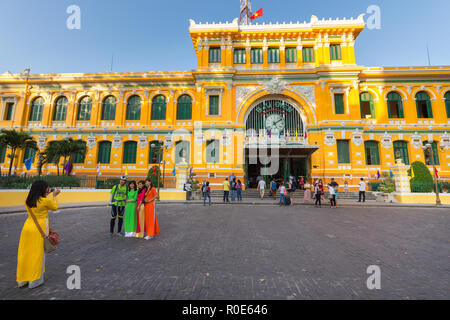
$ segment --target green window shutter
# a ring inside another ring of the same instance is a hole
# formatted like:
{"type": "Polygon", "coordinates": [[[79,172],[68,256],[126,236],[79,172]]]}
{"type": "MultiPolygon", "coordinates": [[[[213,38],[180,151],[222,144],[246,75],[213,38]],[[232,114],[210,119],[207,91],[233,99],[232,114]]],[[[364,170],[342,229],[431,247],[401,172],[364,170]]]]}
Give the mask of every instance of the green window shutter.
{"type": "Polygon", "coordinates": [[[26,147],[24,154],[23,162],[31,158],[32,159],[31,162],[34,163],[35,158],[35,154],[36,152],[33,148],[27,147],[26,147]]]}
{"type": "Polygon", "coordinates": [[[90,97],[85,97],[80,100],[79,104],[77,120],[84,121],[89,121],[91,116],[92,101],[90,97]]]}
{"type": "Polygon", "coordinates": [[[210,97],[209,95],[209,115],[219,115],[219,96],[215,95],[211,95],[210,97]]]}
{"type": "MultiPolygon", "coordinates": [[[[85,154],[77,153],[79,154],[76,154],[73,158],[73,163],[78,164],[83,164],[85,161],[85,154]]],[[[86,147],[86,142],[83,141],[83,143],[86,147]]]]}
{"type": "Polygon", "coordinates": [[[178,98],[177,105],[177,120],[191,120],[192,118],[192,100],[190,96],[188,95],[183,95],[178,98]]]}
{"type": "Polygon", "coordinates": [[[234,64],[245,64],[246,62],[246,50],[244,49],[235,49],[234,52],[234,64]]]}
{"type": "Polygon", "coordinates": [[[397,107],[398,118],[404,118],[403,105],[401,95],[396,92],[390,92],[387,96],[387,100],[388,114],[389,118],[394,118],[394,115],[391,109],[397,107]]]}
{"type": "Polygon", "coordinates": [[[433,118],[432,106],[430,98],[427,92],[422,91],[416,94],[416,99],[417,117],[420,118],[433,118]],[[419,109],[420,105],[422,104],[425,103],[426,105],[427,111],[427,115],[421,115],[421,113],[419,109]]]}
{"type": "Polygon", "coordinates": [[[165,120],[166,118],[166,97],[163,95],[159,95],[152,99],[151,114],[151,120],[165,120]]]}
{"type": "Polygon", "coordinates": [[[134,164],[136,163],[137,143],[138,142],[132,141],[128,141],[124,143],[123,159],[123,163],[126,164],[134,164]]]}
{"type": "Polygon", "coordinates": [[[102,164],[109,164],[110,162],[111,146],[111,142],[107,141],[103,141],[99,143],[98,158],[98,162],[102,164]]]}
{"type": "Polygon", "coordinates": [[[66,119],[67,107],[68,101],[66,97],[61,97],[56,101],[55,105],[55,109],[54,114],[53,121],[65,121],[66,119]]]}
{"type": "Polygon", "coordinates": [[[334,94],[335,110],[335,114],[345,114],[344,98],[344,94],[334,94]]]}
{"type": "Polygon", "coordinates": [[[7,149],[6,146],[4,146],[0,148],[0,163],[4,163],[6,158],[6,153],[7,149]]]}
{"type": "Polygon", "coordinates": [[[310,63],[314,62],[315,58],[314,57],[314,48],[312,47],[303,47],[303,61],[306,63],[310,63]]]}
{"type": "Polygon", "coordinates": [[[221,61],[221,48],[219,47],[214,47],[209,49],[209,63],[220,63],[221,61]]]}
{"type": "Polygon", "coordinates": [[[30,113],[29,121],[42,121],[42,114],[44,106],[44,101],[42,97],[38,97],[40,98],[36,98],[32,103],[30,113]]]}
{"type": "Polygon", "coordinates": [[[370,110],[371,118],[374,119],[375,119],[375,111],[373,98],[371,94],[367,92],[363,93],[361,93],[360,98],[360,102],[361,116],[363,116],[363,113],[362,102],[368,102],[370,105],[370,110]]]}
{"type": "Polygon", "coordinates": [[[135,95],[128,99],[127,105],[126,120],[140,120],[141,110],[141,99],[139,96],[135,95]]]}
{"type": "Polygon", "coordinates": [[[366,160],[366,165],[380,165],[380,161],[379,152],[378,142],[374,141],[367,141],[365,142],[366,160]]]}
{"type": "Polygon", "coordinates": [[[263,58],[262,49],[258,48],[254,48],[252,49],[251,50],[251,63],[254,64],[259,64],[263,63],[263,58]]]}
{"type": "Polygon", "coordinates": [[[219,161],[219,141],[217,140],[209,140],[208,142],[207,140],[206,151],[206,162],[209,163],[218,163],[219,161]]]}
{"type": "Polygon", "coordinates": [[[331,60],[342,60],[341,51],[341,46],[338,44],[334,44],[330,45],[330,56],[331,60]]]}
{"type": "Polygon", "coordinates": [[[103,100],[102,109],[102,115],[101,120],[115,120],[116,101],[117,101],[115,97],[113,96],[109,96],[103,100]]]}
{"type": "Polygon", "coordinates": [[[338,161],[338,163],[350,163],[349,143],[349,141],[347,140],[337,140],[338,161]]]}
{"type": "Polygon", "coordinates": [[[162,161],[162,152],[159,151],[162,144],[158,141],[151,141],[149,144],[149,163],[161,163],[162,161]],[[154,145],[154,147],[151,146],[154,145]],[[155,161],[152,160],[155,159],[155,161]]]}
{"type": "Polygon", "coordinates": [[[268,51],[268,63],[279,63],[280,61],[280,52],[278,48],[269,48],[268,51]]]}
{"type": "Polygon", "coordinates": [[[285,51],[285,62],[288,63],[296,63],[297,61],[297,52],[296,48],[286,48],[285,51]]]}
{"type": "Polygon", "coordinates": [[[395,141],[393,145],[394,145],[394,155],[396,160],[400,158],[401,159],[402,159],[404,164],[407,165],[409,165],[409,158],[408,151],[407,142],[403,141],[395,141]]]}
{"type": "Polygon", "coordinates": [[[5,118],[4,120],[8,121],[12,120],[12,113],[14,105],[14,103],[6,103],[6,111],[5,118]]]}
{"type": "Polygon", "coordinates": [[[450,119],[450,91],[445,94],[445,102],[447,117],[448,118],[450,119]]]}

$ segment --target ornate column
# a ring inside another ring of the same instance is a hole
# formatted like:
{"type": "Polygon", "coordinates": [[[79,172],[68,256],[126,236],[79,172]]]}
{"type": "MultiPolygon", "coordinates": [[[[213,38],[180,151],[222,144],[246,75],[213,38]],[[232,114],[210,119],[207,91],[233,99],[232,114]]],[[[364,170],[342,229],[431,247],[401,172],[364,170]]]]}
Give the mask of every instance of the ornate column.
{"type": "Polygon", "coordinates": [[[390,169],[393,173],[395,182],[396,192],[399,194],[410,193],[410,178],[408,175],[408,171],[410,167],[409,165],[405,165],[402,160],[403,159],[397,159],[396,161],[396,165],[390,167],[390,169]]]}
{"type": "Polygon", "coordinates": [[[299,35],[297,42],[297,68],[299,69],[303,67],[303,52],[302,39],[299,35]]]}
{"type": "Polygon", "coordinates": [[[262,52],[263,50],[263,69],[268,69],[268,48],[267,39],[265,36],[263,43],[262,52]]]}
{"type": "Polygon", "coordinates": [[[285,46],[284,37],[282,37],[280,43],[280,68],[282,69],[286,68],[285,50],[285,46]]]}

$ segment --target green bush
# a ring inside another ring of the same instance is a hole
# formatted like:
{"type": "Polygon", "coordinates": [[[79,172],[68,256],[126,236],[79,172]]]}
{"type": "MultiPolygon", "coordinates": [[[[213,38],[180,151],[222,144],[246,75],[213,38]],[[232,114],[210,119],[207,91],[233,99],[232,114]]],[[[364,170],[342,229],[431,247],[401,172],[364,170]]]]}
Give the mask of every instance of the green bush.
{"type": "MultiPolygon", "coordinates": [[[[414,171],[414,177],[410,181],[410,187],[412,193],[431,193],[434,189],[434,183],[433,178],[427,166],[423,162],[416,161],[411,164],[411,167],[414,171]]],[[[411,177],[411,169],[409,169],[408,173],[411,177]]]]}
{"type": "Polygon", "coordinates": [[[379,188],[381,184],[381,182],[369,182],[368,184],[371,191],[375,191],[373,192],[379,191],[379,188]]]}
{"type": "Polygon", "coordinates": [[[158,173],[159,175],[159,187],[162,188],[163,186],[163,178],[161,174],[160,169],[158,166],[155,166],[156,170],[156,174],[155,175],[155,170],[153,166],[149,169],[147,176],[147,179],[150,179],[154,187],[158,187],[158,173]]]}

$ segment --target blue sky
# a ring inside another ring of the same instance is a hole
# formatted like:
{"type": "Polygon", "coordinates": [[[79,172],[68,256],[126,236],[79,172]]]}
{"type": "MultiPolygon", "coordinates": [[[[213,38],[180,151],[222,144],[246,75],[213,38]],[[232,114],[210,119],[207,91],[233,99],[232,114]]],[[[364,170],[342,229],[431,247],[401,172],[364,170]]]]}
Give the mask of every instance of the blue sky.
{"type": "MultiPolygon", "coordinates": [[[[188,30],[190,18],[196,21],[231,21],[239,15],[239,0],[79,0],[0,0],[0,74],[8,70],[14,73],[20,72],[26,67],[31,67],[33,73],[104,72],[110,68],[112,53],[114,57],[113,72],[171,71],[187,71],[196,68],[196,59],[188,30]],[[81,8],[81,30],[70,30],[65,26],[68,15],[65,10],[74,3],[81,8]]],[[[428,65],[426,46],[428,42],[432,65],[450,65],[450,0],[344,0],[340,1],[322,0],[307,1],[303,0],[252,0],[253,12],[263,6],[265,15],[258,22],[308,21],[313,13],[320,18],[355,17],[365,12],[370,5],[378,5],[381,9],[381,30],[364,30],[356,42],[357,63],[366,66],[399,66],[428,65]]]]}

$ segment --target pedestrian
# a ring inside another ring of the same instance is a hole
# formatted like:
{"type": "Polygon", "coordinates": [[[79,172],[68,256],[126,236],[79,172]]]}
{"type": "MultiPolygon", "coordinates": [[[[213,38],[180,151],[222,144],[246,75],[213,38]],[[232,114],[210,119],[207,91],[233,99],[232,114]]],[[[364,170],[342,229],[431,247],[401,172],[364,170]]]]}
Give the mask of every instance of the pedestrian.
{"type": "Polygon", "coordinates": [[[348,193],[349,191],[348,183],[345,179],[344,184],[344,189],[345,193],[348,193]]]}
{"type": "Polygon", "coordinates": [[[272,178],[270,185],[271,191],[271,195],[274,200],[276,199],[277,185],[276,181],[272,178]]]}
{"type": "Polygon", "coordinates": [[[228,202],[229,204],[229,195],[230,185],[228,179],[229,178],[225,178],[225,181],[223,183],[223,188],[224,192],[223,197],[223,202],[228,202]]]}
{"type": "Polygon", "coordinates": [[[154,188],[150,179],[146,179],[145,183],[147,190],[145,196],[144,204],[145,212],[145,229],[146,235],[145,239],[148,240],[153,239],[154,235],[160,234],[160,231],[156,214],[156,204],[157,192],[155,188],[154,188]]]}
{"type": "Polygon", "coordinates": [[[359,201],[357,202],[361,202],[361,197],[362,199],[363,197],[363,201],[362,202],[365,202],[366,184],[363,178],[360,179],[359,188],[359,201]]]}
{"type": "Polygon", "coordinates": [[[118,217],[118,234],[122,236],[125,234],[122,232],[123,218],[125,210],[126,202],[127,188],[126,184],[127,178],[126,176],[121,176],[119,184],[115,185],[110,191],[111,195],[111,206],[112,204],[111,210],[110,231],[109,235],[111,238],[114,232],[116,218],[118,217]]]}
{"type": "Polygon", "coordinates": [[[293,198],[292,194],[295,190],[294,184],[290,182],[288,182],[287,190],[286,203],[288,205],[293,205],[293,198]]]}
{"type": "Polygon", "coordinates": [[[329,189],[330,203],[330,208],[336,208],[336,191],[335,187],[330,184],[328,185],[329,189]]]}
{"type": "Polygon", "coordinates": [[[233,180],[230,180],[230,185],[231,197],[231,201],[234,202],[236,197],[236,187],[237,181],[236,183],[236,178],[233,178],[233,180]]]}
{"type": "Polygon", "coordinates": [[[128,185],[127,198],[126,202],[124,227],[125,233],[125,237],[134,237],[136,233],[136,224],[137,218],[136,213],[137,197],[138,193],[137,186],[135,181],[131,181],[128,185]]]}
{"type": "Polygon", "coordinates": [[[233,171],[229,177],[229,181],[230,183],[234,180],[232,179],[236,179],[236,175],[235,177],[234,173],[233,171]]]}
{"type": "Polygon", "coordinates": [[[335,191],[335,195],[334,199],[335,207],[337,202],[336,201],[338,197],[338,186],[339,186],[337,182],[333,179],[335,178],[331,178],[331,180],[330,185],[333,186],[333,187],[335,191]]]}
{"type": "Polygon", "coordinates": [[[20,237],[18,251],[17,261],[16,280],[19,288],[28,284],[28,288],[34,288],[43,284],[44,282],[45,263],[44,238],[49,235],[49,231],[48,210],[55,211],[58,209],[57,196],[60,192],[60,190],[49,191],[48,183],[42,180],[36,180],[32,185],[25,202],[28,216],[23,226],[20,237]],[[48,197],[51,193],[53,197],[48,197]]]}
{"type": "Polygon", "coordinates": [[[258,186],[257,187],[259,191],[261,201],[264,197],[265,189],[266,184],[264,180],[262,179],[260,179],[258,183],[258,186]]]}
{"type": "Polygon", "coordinates": [[[203,200],[204,200],[203,203],[204,207],[206,204],[206,197],[210,198],[209,199],[209,204],[211,207],[211,200],[210,191],[209,182],[205,182],[205,183],[202,188],[203,200]]]}
{"type": "Polygon", "coordinates": [[[303,177],[304,176],[300,177],[300,184],[299,182],[300,186],[301,191],[302,190],[306,189],[304,188],[305,182],[303,177]]]}
{"type": "Polygon", "coordinates": [[[324,188],[322,180],[323,179],[319,179],[318,186],[320,190],[321,194],[321,199],[324,200],[324,188]]]}
{"type": "Polygon", "coordinates": [[[144,236],[145,224],[145,209],[144,205],[145,195],[147,191],[147,187],[145,185],[145,181],[139,181],[138,184],[138,190],[136,215],[137,216],[136,223],[136,238],[143,238],[144,236]]]}
{"type": "Polygon", "coordinates": [[[236,186],[237,197],[237,200],[238,202],[242,202],[242,184],[240,180],[238,178],[236,186]]]}
{"type": "Polygon", "coordinates": [[[321,207],[321,202],[322,192],[319,186],[319,183],[317,183],[314,185],[314,189],[315,201],[315,207],[321,207]]]}
{"type": "Polygon", "coordinates": [[[282,181],[279,187],[280,199],[280,206],[285,205],[286,205],[286,188],[284,182],[285,181],[282,181]]]}
{"type": "Polygon", "coordinates": [[[186,199],[188,202],[191,198],[192,190],[192,183],[190,179],[185,183],[185,184],[184,188],[186,192],[186,199]]]}

